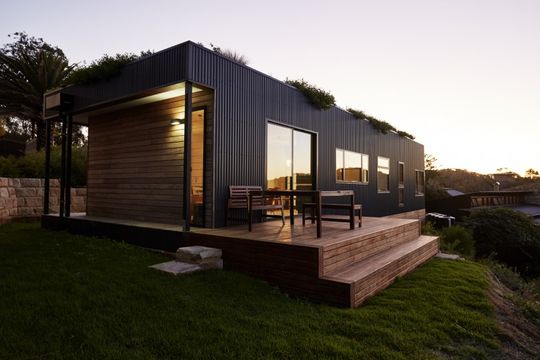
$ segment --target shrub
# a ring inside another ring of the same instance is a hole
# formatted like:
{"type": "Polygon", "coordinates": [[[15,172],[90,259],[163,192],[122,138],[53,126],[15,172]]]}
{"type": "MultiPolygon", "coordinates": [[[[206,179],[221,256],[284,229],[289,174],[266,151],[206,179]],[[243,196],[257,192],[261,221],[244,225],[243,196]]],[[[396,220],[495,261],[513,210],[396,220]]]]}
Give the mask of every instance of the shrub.
{"type": "Polygon", "coordinates": [[[390,132],[395,132],[401,137],[407,138],[413,140],[416,138],[413,135],[405,131],[397,130],[394,126],[389,123],[385,121],[380,120],[372,116],[368,115],[362,111],[351,108],[347,108],[347,111],[353,115],[357,119],[362,120],[366,120],[378,131],[383,134],[386,134],[390,132]]]}
{"type": "Polygon", "coordinates": [[[407,132],[402,130],[398,130],[397,133],[399,136],[413,140],[416,138],[411,134],[407,132]]]}
{"type": "MultiPolygon", "coordinates": [[[[38,152],[30,153],[24,156],[18,158],[13,156],[4,157],[0,157],[0,177],[23,178],[43,178],[45,171],[44,167],[45,161],[45,154],[43,150],[38,152]]],[[[72,152],[72,175],[71,173],[72,186],[77,187],[86,185],[86,155],[87,157],[86,147],[74,148],[72,152]]],[[[51,153],[51,178],[60,178],[61,170],[61,147],[54,147],[51,153]]]]}
{"type": "Polygon", "coordinates": [[[524,214],[507,208],[488,208],[473,210],[470,216],[465,219],[465,226],[472,229],[476,247],[476,254],[480,257],[492,257],[516,269],[522,274],[526,276],[537,276],[540,272],[540,231],[531,218],[524,214]]]}
{"type": "Polygon", "coordinates": [[[321,110],[325,110],[329,109],[335,105],[335,98],[331,93],[321,89],[313,85],[302,79],[298,80],[291,80],[287,79],[285,82],[290,85],[298,89],[308,100],[311,104],[321,110]]]}
{"type": "Polygon", "coordinates": [[[429,221],[427,221],[422,225],[421,232],[422,235],[437,236],[439,235],[438,231],[434,228],[433,223],[429,221]]]}
{"type": "Polygon", "coordinates": [[[460,226],[453,226],[442,229],[440,240],[441,240],[441,249],[453,253],[458,253],[464,256],[470,257],[474,257],[474,242],[471,230],[465,228],[460,226]]]}

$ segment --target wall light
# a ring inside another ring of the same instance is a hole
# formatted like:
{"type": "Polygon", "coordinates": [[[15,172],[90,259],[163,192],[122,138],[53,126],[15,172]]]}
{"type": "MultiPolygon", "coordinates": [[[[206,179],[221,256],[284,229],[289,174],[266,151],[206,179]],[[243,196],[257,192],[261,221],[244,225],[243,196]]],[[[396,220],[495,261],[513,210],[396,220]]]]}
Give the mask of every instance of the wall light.
{"type": "Polygon", "coordinates": [[[178,125],[183,124],[185,123],[185,119],[180,119],[176,118],[171,120],[171,125],[178,125]]]}

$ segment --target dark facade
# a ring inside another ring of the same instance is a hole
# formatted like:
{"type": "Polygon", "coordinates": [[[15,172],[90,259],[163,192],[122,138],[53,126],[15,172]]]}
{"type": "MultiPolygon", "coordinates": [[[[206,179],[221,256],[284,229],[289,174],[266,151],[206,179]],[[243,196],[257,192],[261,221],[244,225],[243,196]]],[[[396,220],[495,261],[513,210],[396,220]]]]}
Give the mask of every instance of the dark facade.
{"type": "MultiPolygon", "coordinates": [[[[206,124],[205,157],[205,195],[207,217],[206,226],[223,226],[224,222],[228,185],[266,185],[267,132],[269,122],[300,129],[313,134],[315,141],[316,187],[321,190],[350,189],[355,190],[357,201],[363,204],[364,214],[368,216],[381,216],[424,209],[424,196],[416,193],[416,171],[424,170],[424,152],[423,145],[393,133],[381,134],[366,121],[356,119],[349,113],[336,107],[323,111],[314,108],[297,89],[251,68],[237,63],[212,51],[191,42],[186,42],[130,64],[116,77],[108,81],[85,86],[72,86],[61,91],[72,96],[73,104],[70,111],[73,115],[82,114],[105,105],[124,102],[144,94],[149,95],[158,93],[161,88],[186,80],[214,91],[213,118],[206,124]],[[367,184],[336,182],[336,149],[341,149],[369,155],[369,180],[367,184]],[[379,155],[390,159],[389,193],[379,193],[377,189],[377,159],[379,155]],[[398,196],[398,162],[404,163],[404,175],[403,200],[401,205],[398,196]]],[[[56,115],[49,111],[50,119],[56,115]]]]}

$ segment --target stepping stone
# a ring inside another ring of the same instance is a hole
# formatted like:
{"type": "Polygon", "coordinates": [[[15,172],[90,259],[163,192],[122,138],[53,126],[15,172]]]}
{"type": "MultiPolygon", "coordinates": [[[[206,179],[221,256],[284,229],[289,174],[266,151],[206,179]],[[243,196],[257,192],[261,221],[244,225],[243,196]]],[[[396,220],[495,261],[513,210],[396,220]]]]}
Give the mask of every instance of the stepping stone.
{"type": "Polygon", "coordinates": [[[153,265],[148,267],[165,272],[175,275],[191,273],[197,271],[204,269],[199,265],[182,262],[176,261],[170,261],[166,262],[153,265]]]}
{"type": "Polygon", "coordinates": [[[222,253],[221,249],[213,248],[202,246],[189,246],[179,248],[176,253],[176,260],[179,261],[194,264],[201,265],[212,264],[220,261],[221,259],[222,253]]]}
{"type": "Polygon", "coordinates": [[[440,252],[434,257],[449,260],[460,260],[464,259],[460,256],[455,254],[448,254],[440,252]]]}

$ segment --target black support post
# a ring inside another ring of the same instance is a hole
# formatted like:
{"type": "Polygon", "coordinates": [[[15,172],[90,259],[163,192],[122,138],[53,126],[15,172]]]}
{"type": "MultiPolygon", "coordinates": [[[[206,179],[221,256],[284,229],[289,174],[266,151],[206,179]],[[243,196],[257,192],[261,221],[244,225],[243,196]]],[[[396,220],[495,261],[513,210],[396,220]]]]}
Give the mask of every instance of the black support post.
{"type": "Polygon", "coordinates": [[[66,138],[66,150],[65,183],[65,216],[68,217],[70,216],[71,202],[71,179],[72,157],[72,132],[73,128],[72,115],[68,113],[66,116],[67,127],[66,138]]]}
{"type": "Polygon", "coordinates": [[[185,87],[185,110],[184,133],[184,172],[183,205],[183,213],[184,217],[183,230],[188,232],[190,229],[191,213],[190,215],[191,206],[191,141],[192,117],[192,83],[187,80],[185,87]]]}
{"type": "Polygon", "coordinates": [[[65,210],[65,194],[66,180],[65,176],[66,172],[66,142],[67,120],[67,114],[63,112],[60,114],[61,120],[61,139],[62,143],[61,150],[61,162],[60,185],[60,193],[59,216],[64,218],[65,210]]]}
{"type": "Polygon", "coordinates": [[[45,120],[45,130],[46,134],[45,149],[45,162],[44,183],[43,206],[43,214],[49,214],[50,202],[50,169],[51,147],[51,120],[45,120]]]}

